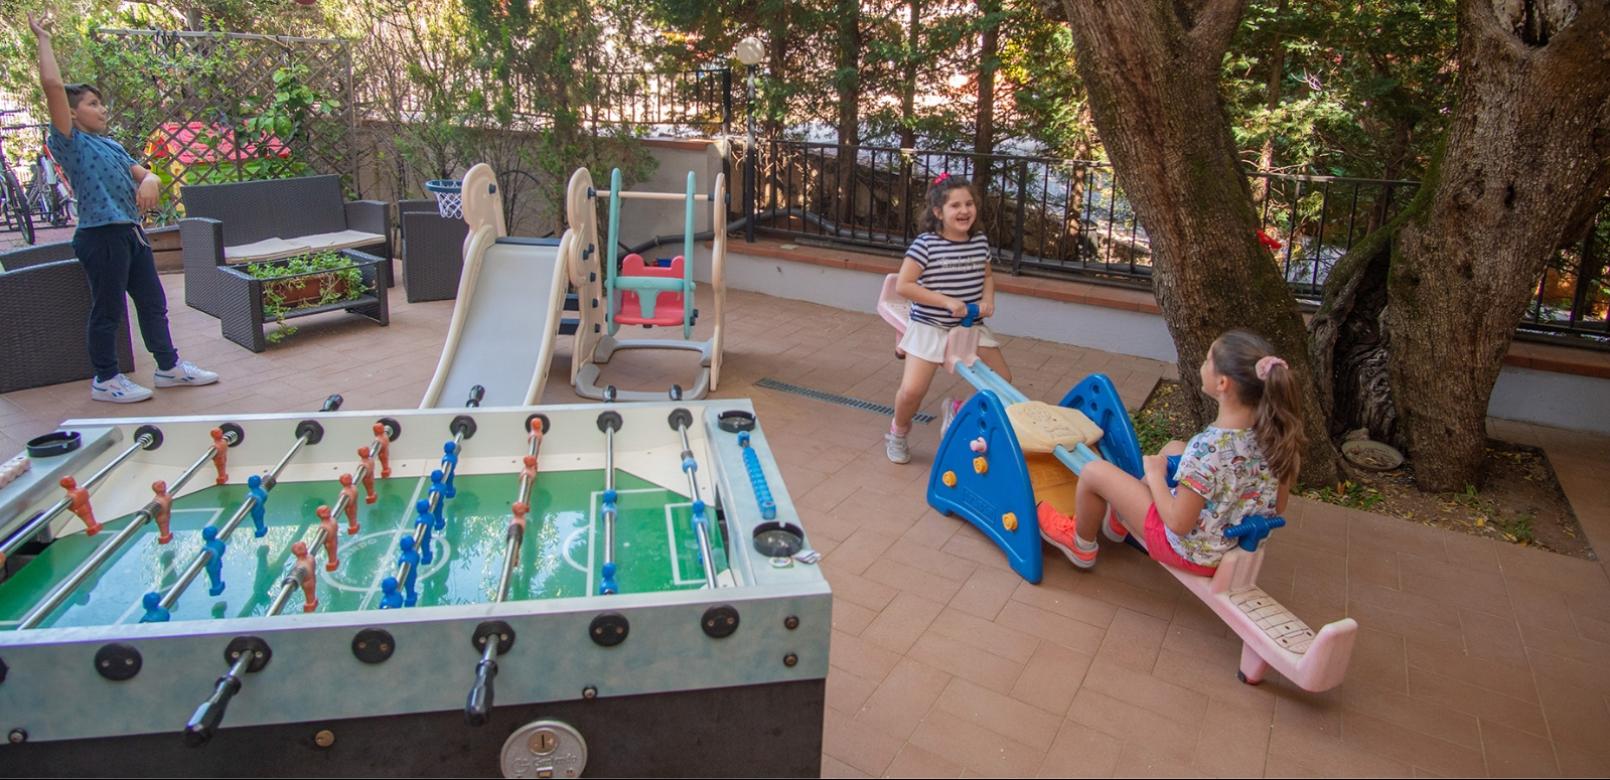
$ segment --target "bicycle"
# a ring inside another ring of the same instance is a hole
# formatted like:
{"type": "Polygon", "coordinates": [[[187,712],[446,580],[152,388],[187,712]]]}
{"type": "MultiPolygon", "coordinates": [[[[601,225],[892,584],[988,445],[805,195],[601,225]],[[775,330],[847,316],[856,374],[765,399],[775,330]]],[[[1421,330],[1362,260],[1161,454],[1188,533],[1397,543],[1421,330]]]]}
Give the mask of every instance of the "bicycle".
{"type": "MultiPolygon", "coordinates": [[[[7,231],[17,230],[21,235],[24,243],[30,245],[34,244],[36,239],[31,207],[27,195],[4,152],[4,144],[0,144],[0,215],[4,216],[7,231]]],[[[20,112],[16,110],[0,110],[0,117],[20,112]]],[[[17,128],[5,127],[0,130],[12,130],[17,128]]]]}
{"type": "Polygon", "coordinates": [[[37,156],[32,167],[33,177],[27,189],[26,199],[34,208],[40,219],[46,220],[54,227],[63,227],[77,221],[77,203],[69,182],[47,146],[42,146],[44,152],[37,156]]]}

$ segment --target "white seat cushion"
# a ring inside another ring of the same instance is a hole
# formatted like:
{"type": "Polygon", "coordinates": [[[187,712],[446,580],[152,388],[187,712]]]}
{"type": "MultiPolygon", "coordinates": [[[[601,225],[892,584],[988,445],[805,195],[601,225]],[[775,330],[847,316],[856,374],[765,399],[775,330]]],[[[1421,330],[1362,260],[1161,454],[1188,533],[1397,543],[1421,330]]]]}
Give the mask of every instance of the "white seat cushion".
{"type": "Polygon", "coordinates": [[[226,262],[232,264],[273,260],[308,253],[311,249],[311,245],[301,239],[287,240],[276,237],[248,244],[224,247],[224,255],[226,262]]]}
{"type": "Polygon", "coordinates": [[[378,234],[354,230],[344,230],[335,232],[302,236],[295,240],[306,244],[316,251],[337,250],[383,243],[386,237],[378,234]]]}

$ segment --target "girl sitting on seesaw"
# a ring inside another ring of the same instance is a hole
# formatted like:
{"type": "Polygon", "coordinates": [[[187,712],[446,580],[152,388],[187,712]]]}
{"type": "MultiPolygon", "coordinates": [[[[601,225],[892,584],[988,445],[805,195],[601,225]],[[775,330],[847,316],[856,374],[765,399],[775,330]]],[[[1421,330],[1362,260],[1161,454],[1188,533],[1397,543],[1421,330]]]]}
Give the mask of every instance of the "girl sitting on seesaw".
{"type": "MultiPolygon", "coordinates": [[[[909,247],[899,272],[897,292],[911,302],[908,326],[898,348],[907,357],[890,429],[886,436],[886,455],[892,463],[903,464],[911,460],[907,438],[914,416],[924,399],[937,369],[943,363],[949,331],[961,323],[970,302],[978,305],[980,318],[994,314],[994,288],[989,264],[990,250],[986,236],[977,229],[975,195],[968,181],[944,172],[934,179],[927,192],[924,231],[909,247]]],[[[1012,378],[997,341],[985,325],[975,324],[980,330],[978,357],[1009,382],[1012,378]]]]}
{"type": "Polygon", "coordinates": [[[1096,564],[1098,524],[1110,541],[1121,542],[1126,534],[1139,535],[1153,560],[1196,574],[1211,577],[1224,554],[1236,544],[1222,532],[1247,516],[1281,514],[1296,478],[1305,441],[1294,375],[1265,339],[1245,330],[1230,330],[1214,341],[1200,369],[1202,391],[1218,402],[1217,420],[1187,442],[1170,441],[1158,455],[1144,457],[1145,481],[1138,480],[1115,465],[1099,459],[1085,466],[1076,485],[1075,520],[1059,513],[1043,501],[1038,510],[1042,538],[1058,548],[1077,568],[1088,569],[1096,564]],[[1167,487],[1167,457],[1180,454],[1177,494],[1167,487]],[[1102,523],[1111,505],[1115,516],[1102,523]]]}

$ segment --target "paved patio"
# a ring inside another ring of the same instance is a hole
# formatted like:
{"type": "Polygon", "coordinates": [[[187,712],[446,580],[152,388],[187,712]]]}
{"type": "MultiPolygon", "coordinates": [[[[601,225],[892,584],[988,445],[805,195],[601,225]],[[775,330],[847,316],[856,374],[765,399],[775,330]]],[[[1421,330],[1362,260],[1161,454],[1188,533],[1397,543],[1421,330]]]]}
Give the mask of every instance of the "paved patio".
{"type": "MultiPolygon", "coordinates": [[[[1108,548],[1092,573],[1076,573],[1059,558],[1048,558],[1045,582],[1035,587],[1021,581],[977,531],[928,509],[922,495],[938,425],[917,425],[912,464],[893,466],[882,455],[883,417],[751,385],[764,377],[889,404],[899,377],[889,328],[872,316],[735,291],[728,295],[728,343],[720,395],[753,397],[834,591],[834,632],[823,763],[825,776],[1610,775],[1610,579],[1605,566],[1298,499],[1269,549],[1260,583],[1314,626],[1349,614],[1363,626],[1348,681],[1329,695],[1304,694],[1275,677],[1256,689],[1236,682],[1237,641],[1172,578],[1128,547],[1108,548]]],[[[267,412],[315,408],[332,391],[344,394],[348,408],[414,407],[434,369],[452,302],[407,305],[394,289],[389,329],[355,318],[316,318],[287,343],[255,355],[219,338],[217,321],[182,305],[182,277],[167,276],[175,337],[184,355],[225,375],[217,387],[162,392],[151,402],[126,408],[89,402],[87,382],[0,394],[0,454],[18,451],[25,440],[71,417],[267,412]]],[[[1050,402],[1088,372],[1107,372],[1132,408],[1173,368],[1162,363],[1034,340],[1009,339],[1004,348],[1021,390],[1050,402]]],[[[1610,545],[1610,439],[1493,420],[1495,436],[1545,447],[1586,530],[1602,551],[1610,545]]],[[[676,362],[634,356],[634,365],[610,369],[605,381],[650,388],[690,382],[676,362]]],[[[562,339],[544,401],[571,402],[567,339],[562,339]]],[[[151,359],[142,352],[136,377],[149,382],[151,359]]]]}

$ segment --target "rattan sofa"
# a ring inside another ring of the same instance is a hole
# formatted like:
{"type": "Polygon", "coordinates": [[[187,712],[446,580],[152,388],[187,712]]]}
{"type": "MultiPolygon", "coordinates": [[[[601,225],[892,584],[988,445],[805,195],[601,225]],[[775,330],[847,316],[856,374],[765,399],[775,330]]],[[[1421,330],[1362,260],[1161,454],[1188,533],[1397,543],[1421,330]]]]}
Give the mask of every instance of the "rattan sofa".
{"type": "MultiPolygon", "coordinates": [[[[34,246],[0,255],[0,337],[0,393],[91,378],[94,373],[87,351],[85,337],[91,301],[87,278],[69,241],[34,246]]],[[[117,339],[119,370],[132,373],[134,361],[130,329],[126,314],[117,339]]]]}
{"type": "Polygon", "coordinates": [[[221,318],[230,304],[222,267],[278,259],[325,250],[355,249],[391,261],[389,203],[366,200],[344,202],[339,176],[331,175],[209,185],[186,185],[181,192],[186,218],[180,221],[187,305],[221,318]]]}

